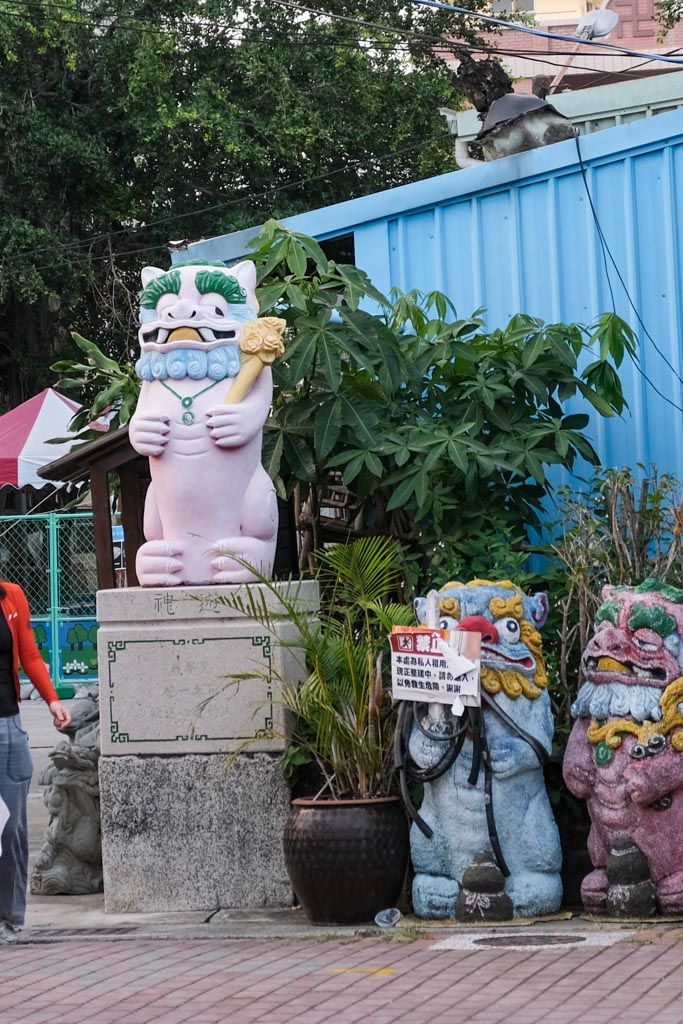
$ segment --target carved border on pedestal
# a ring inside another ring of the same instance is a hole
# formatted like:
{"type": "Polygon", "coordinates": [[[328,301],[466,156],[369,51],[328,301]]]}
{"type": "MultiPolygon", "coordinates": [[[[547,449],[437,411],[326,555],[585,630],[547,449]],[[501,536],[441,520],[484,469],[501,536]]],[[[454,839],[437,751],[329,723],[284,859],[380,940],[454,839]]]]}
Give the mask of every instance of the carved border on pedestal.
{"type": "Polygon", "coordinates": [[[241,636],[170,638],[155,638],[147,640],[108,640],[107,646],[108,694],[110,721],[110,737],[112,743],[123,743],[132,745],[137,743],[200,742],[244,742],[255,739],[271,739],[275,737],[274,728],[272,669],[272,639],[270,635],[252,636],[254,635],[241,636]],[[206,733],[191,732],[186,735],[178,735],[171,737],[147,737],[131,738],[130,734],[121,730],[120,725],[114,714],[115,693],[114,692],[115,682],[112,678],[112,667],[116,664],[118,652],[126,650],[130,646],[144,644],[169,644],[173,646],[199,646],[218,641],[249,641],[254,648],[260,648],[261,656],[268,664],[267,679],[263,680],[266,688],[266,692],[263,702],[265,713],[262,726],[256,729],[252,734],[243,736],[210,736],[206,733]]]}

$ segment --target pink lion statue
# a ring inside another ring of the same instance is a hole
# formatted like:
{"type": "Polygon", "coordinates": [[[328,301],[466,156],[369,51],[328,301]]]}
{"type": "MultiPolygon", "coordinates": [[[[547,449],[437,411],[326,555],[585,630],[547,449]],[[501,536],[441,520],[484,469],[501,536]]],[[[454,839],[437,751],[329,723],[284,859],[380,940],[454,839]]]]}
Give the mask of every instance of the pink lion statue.
{"type": "Polygon", "coordinates": [[[683,591],[649,579],[638,587],[604,587],[602,604],[596,616],[596,631],[583,654],[582,665],[585,681],[571,710],[576,719],[564,758],[564,778],[573,795],[586,799],[592,822],[588,845],[594,869],[581,883],[584,906],[592,912],[649,914],[658,908],[663,914],[683,913],[683,591]]]}
{"type": "Polygon", "coordinates": [[[272,400],[272,378],[269,363],[281,352],[284,322],[275,318],[257,319],[256,274],[253,262],[247,261],[229,269],[222,264],[180,264],[167,271],[151,267],[143,269],[139,336],[141,351],[135,370],[142,381],[140,398],[130,425],[130,441],[137,452],[149,457],[152,481],[146,497],[144,527],[146,542],[138,551],[136,569],[142,586],[245,582],[255,577],[243,563],[247,562],[268,576],[273,564],[278,523],[276,497],[272,483],[261,464],[262,431],[272,400]]]}

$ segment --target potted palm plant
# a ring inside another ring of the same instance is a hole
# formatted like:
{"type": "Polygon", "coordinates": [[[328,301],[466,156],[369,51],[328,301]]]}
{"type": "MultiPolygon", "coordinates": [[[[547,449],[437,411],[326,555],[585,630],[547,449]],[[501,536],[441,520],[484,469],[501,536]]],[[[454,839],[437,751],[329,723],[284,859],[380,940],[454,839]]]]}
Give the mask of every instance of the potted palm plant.
{"type": "Polygon", "coordinates": [[[413,623],[412,608],[396,600],[402,578],[403,553],[399,543],[387,537],[369,537],[318,552],[321,611],[315,621],[297,609],[296,598],[283,597],[282,588],[261,580],[278,598],[279,609],[247,589],[247,597],[228,598],[237,609],[263,623],[296,660],[299,677],[295,685],[283,682],[281,699],[288,713],[289,725],[284,761],[287,766],[309,762],[316,767],[320,787],[313,797],[294,799],[284,835],[285,862],[295,892],[309,918],[316,923],[357,923],[371,920],[379,910],[395,905],[400,895],[409,859],[408,826],[401,798],[397,794],[392,752],[396,718],[383,657],[392,625],[413,623]],[[278,639],[278,621],[284,616],[295,625],[298,636],[294,640],[278,639]]]}

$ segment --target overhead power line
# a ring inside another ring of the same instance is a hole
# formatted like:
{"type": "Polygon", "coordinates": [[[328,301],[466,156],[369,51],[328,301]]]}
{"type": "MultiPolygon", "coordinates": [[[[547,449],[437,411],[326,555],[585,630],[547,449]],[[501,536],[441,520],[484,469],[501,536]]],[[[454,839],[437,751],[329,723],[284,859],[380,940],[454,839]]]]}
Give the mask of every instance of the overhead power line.
{"type": "MultiPolygon", "coordinates": [[[[657,61],[683,66],[683,58],[677,58],[668,54],[650,54],[594,39],[582,39],[576,36],[548,32],[502,18],[484,14],[437,0],[408,0],[414,5],[444,11],[473,19],[491,25],[555,41],[562,41],[575,45],[578,41],[589,47],[609,51],[616,55],[645,58],[646,62],[657,61]]],[[[406,38],[465,51],[473,45],[446,39],[441,36],[379,22],[372,22],[346,15],[339,14],[291,0],[258,0],[258,2],[273,4],[300,12],[363,28],[402,36],[406,38]]],[[[108,29],[117,23],[144,25],[158,29],[183,20],[164,15],[165,22],[129,15],[102,16],[98,19],[93,19],[91,11],[54,2],[49,7],[72,15],[81,13],[85,20],[81,22],[74,19],[74,24],[94,25],[108,29]]],[[[186,19],[186,27],[200,27],[214,30],[218,28],[241,34],[253,31],[247,26],[242,26],[212,18],[194,18],[186,19]]],[[[37,7],[29,0],[5,0],[5,5],[32,9],[37,7]]],[[[276,34],[271,37],[273,41],[279,41],[280,37],[276,34]]],[[[42,16],[49,17],[49,13],[41,9],[42,16]]]]}
{"type": "MultiPolygon", "coordinates": [[[[93,12],[82,7],[51,2],[47,10],[32,0],[4,0],[3,6],[39,11],[42,16],[49,20],[51,10],[60,11],[73,16],[81,14],[83,20],[63,18],[65,22],[88,27],[94,26],[107,29],[121,25],[140,28],[150,27],[159,30],[170,30],[177,31],[181,28],[203,28],[212,30],[223,29],[236,33],[253,33],[253,27],[248,22],[237,24],[217,18],[163,15],[157,20],[142,16],[117,13],[110,16],[102,15],[93,18],[93,12]]],[[[398,35],[417,40],[440,42],[442,37],[420,32],[416,30],[382,23],[369,22],[348,16],[333,14],[312,8],[306,8],[296,4],[279,4],[283,6],[296,9],[304,13],[312,12],[338,22],[367,29],[373,29],[383,34],[398,35]]],[[[280,40],[280,35],[276,32],[270,38],[274,41],[280,40]]],[[[306,23],[302,22],[300,26],[305,32],[306,23]]],[[[256,0],[268,4],[272,0],[256,0]]],[[[468,44],[458,44],[464,47],[468,44]]]]}
{"type": "MultiPolygon", "coordinates": [[[[657,54],[634,51],[598,40],[589,40],[574,36],[550,33],[501,18],[497,18],[437,0],[409,0],[410,3],[446,11],[492,24],[496,27],[508,29],[557,41],[562,41],[575,45],[579,42],[590,47],[612,51],[600,55],[630,56],[640,58],[646,58],[646,62],[660,61],[683,66],[683,58],[677,59],[666,54],[657,54]]],[[[274,3],[293,10],[356,25],[365,28],[379,29],[417,38],[423,41],[429,41],[444,47],[460,47],[464,50],[471,47],[471,43],[461,43],[438,36],[416,32],[412,30],[370,22],[307,5],[291,0],[259,0],[259,2],[274,3]]]]}
{"type": "MultiPolygon", "coordinates": [[[[124,235],[130,238],[157,226],[199,216],[240,204],[245,204],[316,182],[326,180],[348,171],[388,160],[402,155],[442,137],[440,133],[416,144],[362,161],[352,161],[342,167],[307,178],[266,189],[258,193],[248,194],[186,212],[162,217],[139,225],[96,234],[80,240],[42,246],[1,257],[5,265],[40,253],[67,252],[124,235]]],[[[500,50],[496,48],[457,43],[442,37],[420,33],[413,30],[367,22],[346,16],[333,14],[288,0],[267,0],[285,7],[366,28],[395,33],[407,37],[403,45],[407,45],[408,39],[415,39],[421,42],[427,41],[444,48],[461,52],[478,51],[516,56],[543,64],[554,64],[546,55],[533,51],[500,50]]],[[[91,260],[105,260],[148,250],[130,249],[100,257],[80,257],[91,260]]],[[[5,0],[3,7],[9,5],[28,8],[37,6],[25,0],[5,0]]],[[[49,6],[72,13],[79,9],[53,3],[49,6]]],[[[477,16],[460,8],[455,8],[450,5],[438,4],[442,8],[477,16]]],[[[143,20],[132,16],[125,16],[128,20],[141,24],[143,20]]],[[[161,28],[160,23],[144,21],[156,29],[161,28]]],[[[302,45],[316,45],[313,41],[301,40],[302,45]]],[[[498,19],[493,19],[510,28],[511,23],[498,19]]],[[[629,71],[618,71],[614,74],[629,75],[629,71]]],[[[150,251],[164,246],[149,246],[150,251]]],[[[48,269],[42,265],[33,269],[39,270],[48,269]]],[[[235,28],[224,23],[217,23],[225,27],[235,28]]],[[[553,51],[552,56],[561,56],[557,51],[553,51]]],[[[601,56],[617,56],[616,52],[601,56]]],[[[212,20],[209,24],[214,27],[218,24],[212,20]]],[[[75,22],[87,27],[87,22],[75,22]]],[[[247,32],[246,28],[240,28],[239,32],[247,32]]],[[[5,11],[9,16],[19,17],[5,11]]],[[[239,46],[245,41],[238,41],[239,46]]],[[[643,63],[649,63],[651,58],[643,63]]]]}
{"type": "MultiPolygon", "coordinates": [[[[643,333],[678,381],[683,385],[683,378],[657,343],[647,328],[632,298],[626,283],[603,231],[589,186],[586,168],[578,135],[575,140],[581,177],[600,244],[608,287],[610,294],[613,312],[616,312],[614,293],[608,264],[611,263],[626,296],[629,305],[643,333]]],[[[664,394],[646,373],[635,356],[630,356],[637,371],[649,387],[670,406],[683,413],[683,407],[664,394]]]]}
{"type": "MultiPolygon", "coordinates": [[[[677,58],[661,54],[655,54],[629,50],[614,44],[602,42],[598,39],[585,39],[575,36],[552,33],[539,29],[476,12],[437,0],[407,0],[411,3],[418,6],[447,11],[474,19],[494,26],[552,40],[576,44],[578,42],[591,48],[599,48],[613,51],[625,56],[630,56],[679,65],[683,65],[683,58],[677,58]]],[[[286,0],[273,0],[273,2],[282,3],[286,0]]]]}
{"type": "MultiPolygon", "coordinates": [[[[561,68],[565,63],[551,59],[574,55],[575,49],[555,50],[540,54],[538,50],[514,49],[478,43],[464,43],[408,29],[368,22],[346,16],[324,13],[326,17],[358,27],[371,28],[406,37],[392,42],[366,36],[352,39],[335,36],[314,38],[306,34],[304,23],[298,38],[284,36],[280,33],[259,35],[251,26],[237,26],[217,20],[194,19],[171,27],[170,21],[152,21],[138,16],[117,14],[114,19],[93,20],[90,14],[81,8],[52,3],[49,8],[71,14],[83,13],[84,20],[49,14],[45,9],[39,8],[42,17],[56,24],[66,24],[84,28],[110,28],[122,25],[128,29],[144,30],[146,26],[167,34],[178,34],[185,30],[199,27],[213,30],[220,28],[230,32],[232,42],[239,46],[258,45],[272,42],[282,46],[299,46],[305,49],[357,49],[360,42],[367,44],[365,48],[369,53],[413,53],[412,42],[428,43],[455,56],[480,53],[495,57],[516,57],[530,62],[561,68]]],[[[36,10],[36,5],[29,0],[4,0],[4,6],[36,10]]],[[[636,77],[631,68],[607,71],[600,77],[617,76],[628,79],[636,77]]],[[[301,11],[312,12],[316,9],[283,0],[271,0],[301,11]]],[[[596,73],[600,69],[573,62],[573,69],[596,73]]],[[[25,16],[5,10],[5,16],[25,23],[25,16]]],[[[600,54],[603,58],[624,56],[619,51],[600,54]]],[[[656,59],[653,57],[635,67],[640,67],[656,59]]]]}
{"type": "MultiPolygon", "coordinates": [[[[402,36],[403,40],[392,43],[369,36],[354,39],[310,37],[306,35],[306,23],[301,24],[302,31],[299,38],[285,37],[282,33],[260,34],[247,24],[241,26],[215,19],[192,18],[188,19],[164,16],[164,20],[154,21],[140,16],[117,14],[109,18],[93,19],[92,13],[81,8],[52,2],[49,9],[72,15],[81,13],[82,19],[53,15],[30,0],[4,0],[3,8],[9,7],[39,10],[42,17],[57,24],[65,24],[85,28],[110,28],[121,27],[143,30],[147,27],[168,34],[178,34],[187,30],[199,28],[211,30],[222,29],[230,33],[234,43],[241,46],[272,42],[281,45],[309,48],[356,48],[360,42],[367,44],[367,49],[376,52],[412,52],[411,42],[427,43],[454,54],[485,53],[492,56],[509,56],[559,67],[564,66],[550,58],[574,55],[575,49],[555,50],[540,54],[538,50],[514,49],[470,42],[462,42],[410,29],[378,23],[336,14],[287,0],[266,0],[297,11],[314,14],[357,27],[402,36]]],[[[600,53],[601,58],[629,56],[630,51],[615,48],[614,52],[600,53]]],[[[617,69],[607,74],[631,77],[631,69],[617,69]]],[[[24,16],[3,9],[4,16],[25,22],[24,16]]],[[[600,70],[573,62],[573,67],[578,70],[592,71],[600,70]]],[[[548,39],[567,39],[575,43],[577,37],[565,37],[548,34],[548,39]]],[[[516,23],[499,19],[501,25],[509,28],[516,27],[516,23]]],[[[658,60],[658,55],[652,55],[639,66],[658,60]]],[[[468,12],[473,17],[481,17],[475,12],[468,12]]],[[[457,10],[448,5],[449,10],[457,10]]]]}

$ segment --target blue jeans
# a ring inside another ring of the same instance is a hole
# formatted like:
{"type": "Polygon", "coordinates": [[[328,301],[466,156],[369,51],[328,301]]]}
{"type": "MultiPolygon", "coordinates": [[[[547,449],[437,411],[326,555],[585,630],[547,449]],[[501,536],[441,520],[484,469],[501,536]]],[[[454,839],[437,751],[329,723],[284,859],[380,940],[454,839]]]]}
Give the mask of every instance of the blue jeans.
{"type": "Polygon", "coordinates": [[[10,816],[1,837],[0,872],[0,922],[4,921],[15,927],[23,926],[25,917],[28,861],[27,800],[33,766],[27,734],[22,730],[20,715],[0,718],[0,795],[8,807],[10,816]]]}

